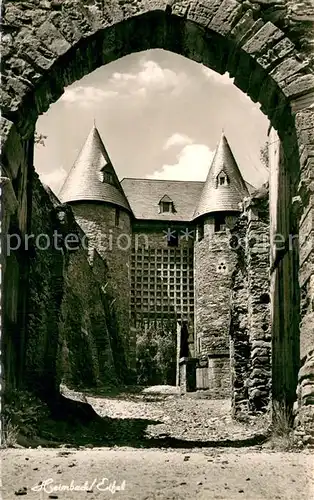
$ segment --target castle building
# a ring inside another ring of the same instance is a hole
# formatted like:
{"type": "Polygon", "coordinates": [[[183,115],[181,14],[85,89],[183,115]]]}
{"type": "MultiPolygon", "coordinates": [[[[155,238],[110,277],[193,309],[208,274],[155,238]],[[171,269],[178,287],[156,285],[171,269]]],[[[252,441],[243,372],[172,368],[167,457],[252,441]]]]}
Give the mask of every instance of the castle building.
{"type": "Polygon", "coordinates": [[[223,133],[217,148],[205,182],[160,180],[125,178],[119,181],[111,160],[97,129],[94,125],[59,194],[60,200],[71,205],[76,219],[88,238],[91,258],[94,248],[106,260],[109,270],[108,285],[114,297],[121,345],[125,353],[127,366],[131,370],[135,368],[135,356],[136,332],[151,325],[159,326],[170,325],[178,330],[178,358],[185,360],[194,359],[196,368],[196,387],[210,389],[216,396],[228,390],[230,383],[229,355],[230,289],[235,256],[229,244],[229,232],[240,213],[240,203],[254,188],[244,181],[226,138],[223,133]]]}

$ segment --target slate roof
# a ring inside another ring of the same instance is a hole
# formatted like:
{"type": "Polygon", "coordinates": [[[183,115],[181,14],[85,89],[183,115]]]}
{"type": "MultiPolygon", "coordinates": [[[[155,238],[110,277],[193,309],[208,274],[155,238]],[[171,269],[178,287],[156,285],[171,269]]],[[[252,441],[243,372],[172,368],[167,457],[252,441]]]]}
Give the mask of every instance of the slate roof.
{"type": "Polygon", "coordinates": [[[218,211],[239,211],[238,203],[256,189],[244,181],[226,139],[223,135],[217,149],[207,177],[206,181],[185,181],[125,178],[120,183],[95,124],[67,177],[59,195],[61,202],[92,201],[107,202],[124,208],[132,212],[136,219],[143,220],[190,221],[203,214],[218,211]],[[231,181],[229,185],[216,187],[216,176],[223,170],[231,181]],[[173,201],[174,211],[160,213],[160,201],[173,201]],[[102,175],[104,171],[112,175],[112,184],[102,181],[102,175]]]}
{"type": "Polygon", "coordinates": [[[225,211],[239,211],[239,204],[243,198],[249,196],[249,192],[231,150],[226,138],[223,133],[217,148],[198,204],[193,217],[196,218],[207,213],[225,211]],[[229,183],[221,186],[217,184],[217,176],[223,171],[228,177],[229,183]]]}
{"type": "Polygon", "coordinates": [[[84,145],[68,175],[59,193],[59,197],[62,202],[87,201],[99,201],[111,203],[124,208],[130,211],[130,207],[117,176],[109,156],[102,141],[96,126],[94,125],[84,145]],[[106,183],[101,181],[103,169],[110,172],[113,178],[113,184],[106,183]]]}
{"type": "Polygon", "coordinates": [[[201,194],[204,185],[204,181],[183,181],[163,180],[147,179],[125,178],[120,181],[127,197],[134,215],[138,219],[152,220],[181,221],[188,221],[192,219],[197,202],[201,194]],[[159,201],[167,194],[174,205],[175,212],[159,213],[159,201]]]}
{"type": "MultiPolygon", "coordinates": [[[[120,181],[133,213],[136,218],[140,220],[151,220],[182,221],[191,221],[194,215],[195,209],[201,196],[205,183],[204,181],[184,181],[164,180],[129,178],[125,178],[120,181]],[[165,195],[172,201],[176,212],[159,213],[159,203],[165,195]]],[[[247,188],[250,192],[256,189],[247,182],[247,188]]]]}

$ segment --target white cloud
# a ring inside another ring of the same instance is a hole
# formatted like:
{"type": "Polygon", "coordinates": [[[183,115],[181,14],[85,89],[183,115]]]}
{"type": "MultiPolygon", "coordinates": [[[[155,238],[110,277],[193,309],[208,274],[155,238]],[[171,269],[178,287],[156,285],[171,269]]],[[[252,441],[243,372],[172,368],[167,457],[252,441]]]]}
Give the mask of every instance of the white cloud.
{"type": "Polygon", "coordinates": [[[213,82],[216,83],[226,85],[231,85],[234,83],[234,79],[230,77],[229,73],[227,71],[226,73],[222,75],[214,71],[203,65],[202,66],[202,72],[205,76],[207,78],[213,82]]]}
{"type": "Polygon", "coordinates": [[[141,65],[142,69],[136,73],[124,73],[114,72],[109,82],[116,85],[124,86],[132,82],[139,86],[142,89],[149,88],[155,90],[159,90],[164,91],[173,88],[173,89],[187,81],[187,77],[185,73],[182,72],[178,73],[168,68],[162,68],[159,64],[151,60],[146,61],[141,61],[141,65]]]}
{"type": "Polygon", "coordinates": [[[209,149],[205,144],[190,144],[185,146],[177,156],[177,163],[173,164],[165,164],[160,170],[156,171],[150,176],[148,178],[156,179],[179,180],[194,180],[205,181],[209,168],[213,158],[214,152],[209,149]]]}
{"type": "Polygon", "coordinates": [[[135,90],[131,92],[133,96],[136,96],[144,98],[147,96],[147,89],[143,87],[142,87],[138,89],[135,89],[135,90]]]}
{"type": "Polygon", "coordinates": [[[83,107],[87,107],[94,103],[98,103],[106,99],[115,98],[118,94],[118,92],[112,91],[105,91],[99,88],[91,86],[76,86],[78,87],[70,88],[72,87],[66,89],[60,100],[71,104],[75,103],[83,107]]]}
{"type": "Polygon", "coordinates": [[[192,139],[187,136],[188,135],[178,133],[174,133],[173,135],[169,137],[164,146],[163,149],[166,150],[173,146],[177,146],[177,145],[181,146],[185,145],[190,144],[192,143],[192,139]]]}
{"type": "Polygon", "coordinates": [[[57,196],[64,182],[67,175],[67,171],[61,166],[60,167],[56,169],[51,172],[47,172],[39,173],[40,181],[41,179],[42,183],[48,185],[57,196]]]}

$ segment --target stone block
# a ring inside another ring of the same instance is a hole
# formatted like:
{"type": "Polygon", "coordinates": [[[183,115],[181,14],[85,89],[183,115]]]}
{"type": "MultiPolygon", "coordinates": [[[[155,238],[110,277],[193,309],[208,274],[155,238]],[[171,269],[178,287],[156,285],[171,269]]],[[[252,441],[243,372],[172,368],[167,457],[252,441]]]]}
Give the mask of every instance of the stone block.
{"type": "MultiPolygon", "coordinates": [[[[300,358],[303,359],[313,347],[314,329],[314,312],[310,312],[305,315],[302,319],[300,326],[300,358]]],[[[312,272],[313,274],[313,269],[312,272]]]]}
{"type": "Polygon", "coordinates": [[[294,46],[292,42],[286,38],[284,38],[277,44],[272,48],[265,52],[262,56],[257,58],[257,62],[265,69],[268,69],[274,66],[276,62],[278,62],[292,52],[294,48],[294,46]]]}
{"type": "Polygon", "coordinates": [[[71,47],[70,43],[66,40],[60,32],[54,25],[54,24],[47,20],[37,29],[36,34],[45,46],[53,53],[57,54],[58,56],[62,55],[70,49],[71,47]]]}
{"type": "Polygon", "coordinates": [[[269,342],[262,340],[254,340],[252,343],[252,350],[256,348],[269,349],[271,348],[270,342],[269,342]]]}
{"type": "Polygon", "coordinates": [[[209,28],[218,33],[225,35],[229,33],[239,18],[240,18],[243,11],[243,6],[236,0],[223,0],[217,12],[213,18],[208,25],[209,28]]]}
{"type": "Polygon", "coordinates": [[[264,366],[270,362],[270,357],[268,356],[264,356],[262,357],[256,357],[252,359],[252,364],[253,368],[255,367],[259,367],[264,366]]]}
{"type": "Polygon", "coordinates": [[[251,377],[254,378],[268,378],[272,375],[271,374],[269,363],[268,362],[268,367],[267,365],[263,368],[254,368],[251,373],[251,377]]]}
{"type": "Polygon", "coordinates": [[[298,378],[299,381],[301,381],[305,379],[314,379],[314,359],[305,363],[299,371],[298,378]]]}
{"type": "Polygon", "coordinates": [[[252,351],[251,356],[252,358],[259,357],[264,357],[268,356],[270,352],[269,348],[265,349],[257,348],[253,350],[252,351]]]}
{"type": "Polygon", "coordinates": [[[214,0],[209,2],[200,1],[192,3],[191,7],[188,12],[187,19],[195,22],[203,26],[207,27],[213,17],[218,10],[221,4],[221,0],[214,0]]]}
{"type": "Polygon", "coordinates": [[[287,98],[295,98],[301,96],[310,92],[314,89],[314,75],[309,74],[307,75],[301,75],[293,79],[293,82],[290,83],[283,88],[283,92],[287,98]]]}
{"type": "Polygon", "coordinates": [[[243,50],[255,57],[259,57],[262,53],[277,42],[284,37],[284,33],[275,26],[271,22],[267,22],[266,24],[261,27],[259,31],[250,38],[243,46],[243,50]]]}
{"type": "Polygon", "coordinates": [[[238,44],[244,44],[248,38],[252,37],[254,34],[260,30],[264,23],[261,19],[255,20],[253,10],[247,10],[243,16],[231,30],[231,38],[235,40],[238,44]]]}
{"type": "Polygon", "coordinates": [[[185,17],[188,11],[191,4],[190,0],[182,0],[179,2],[175,2],[174,5],[169,4],[171,7],[171,14],[177,16],[181,17],[185,17]]]}
{"type": "Polygon", "coordinates": [[[288,78],[294,75],[300,71],[305,69],[308,65],[308,63],[304,61],[299,61],[294,57],[288,57],[283,61],[275,68],[270,72],[270,76],[278,83],[282,82],[288,78]]]}

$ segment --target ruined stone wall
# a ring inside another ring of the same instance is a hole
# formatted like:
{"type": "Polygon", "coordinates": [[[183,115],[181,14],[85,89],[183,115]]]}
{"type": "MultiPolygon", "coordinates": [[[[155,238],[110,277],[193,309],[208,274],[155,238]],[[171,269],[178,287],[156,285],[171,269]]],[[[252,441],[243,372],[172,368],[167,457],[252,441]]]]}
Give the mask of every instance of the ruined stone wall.
{"type": "Polygon", "coordinates": [[[230,316],[229,299],[232,273],[236,262],[234,254],[229,245],[229,231],[214,233],[214,217],[206,217],[204,221],[204,238],[195,242],[194,253],[195,285],[195,339],[196,355],[201,358],[208,359],[208,375],[209,387],[214,395],[225,394],[230,391],[229,338],[230,316]]]}
{"type": "Polygon", "coordinates": [[[232,277],[232,282],[230,298],[231,319],[230,324],[230,354],[231,376],[232,396],[231,400],[232,406],[232,411],[235,416],[242,412],[248,412],[248,393],[247,382],[250,372],[250,344],[249,331],[248,308],[248,284],[247,267],[246,248],[245,244],[238,244],[240,241],[245,243],[247,234],[247,214],[243,214],[232,231],[234,238],[234,248],[236,253],[237,261],[232,277]]]}
{"type": "MultiPolygon", "coordinates": [[[[26,326],[25,322],[27,293],[29,288],[28,282],[29,254],[24,245],[20,244],[28,231],[31,205],[28,165],[32,161],[33,149],[33,140],[21,141],[16,131],[9,129],[7,137],[7,143],[2,147],[1,184],[1,252],[2,292],[1,300],[3,328],[2,335],[2,346],[4,354],[3,362],[5,386],[7,388],[18,387],[21,383],[23,376],[25,338],[26,326]]],[[[5,133],[5,128],[0,131],[5,133]]]]}
{"type": "Polygon", "coordinates": [[[255,411],[265,411],[269,405],[271,394],[271,344],[270,321],[270,293],[269,270],[269,231],[268,198],[267,193],[265,198],[247,200],[244,212],[232,232],[232,239],[234,243],[234,250],[237,257],[237,263],[233,274],[231,298],[231,325],[230,329],[231,345],[231,376],[233,389],[232,398],[233,413],[237,415],[242,412],[255,411]]]}
{"type": "MultiPolygon", "coordinates": [[[[105,259],[108,267],[107,280],[103,285],[111,297],[111,309],[114,316],[117,330],[117,338],[119,339],[121,354],[121,363],[124,356],[127,367],[131,370],[134,366],[134,355],[130,333],[130,262],[132,247],[132,241],[131,222],[130,215],[122,209],[119,210],[119,225],[116,227],[116,207],[101,203],[72,203],[71,205],[77,222],[88,237],[89,241],[88,246],[91,253],[93,248],[97,250],[103,259],[105,259]]],[[[125,376],[129,376],[126,371],[125,376]]]]}
{"type": "Polygon", "coordinates": [[[271,395],[271,337],[270,308],[269,243],[269,207],[268,194],[264,198],[253,200],[246,209],[248,213],[247,248],[247,275],[248,297],[248,323],[250,346],[250,373],[247,381],[249,409],[254,411],[268,409],[271,395]]]}
{"type": "Polygon", "coordinates": [[[52,194],[47,192],[34,173],[32,185],[32,212],[30,230],[35,236],[42,235],[38,240],[30,240],[29,276],[27,300],[27,335],[25,341],[24,380],[28,388],[37,392],[45,397],[53,396],[57,390],[61,381],[73,387],[92,386],[98,383],[110,384],[116,381],[115,367],[107,321],[106,300],[101,289],[101,284],[105,278],[106,272],[105,265],[98,260],[96,277],[87,259],[87,253],[82,246],[75,244],[72,251],[64,245],[65,237],[70,234],[76,234],[78,239],[82,237],[82,233],[77,225],[69,208],[61,205],[52,194]],[[56,241],[53,236],[55,230],[59,235],[56,241]]]}

